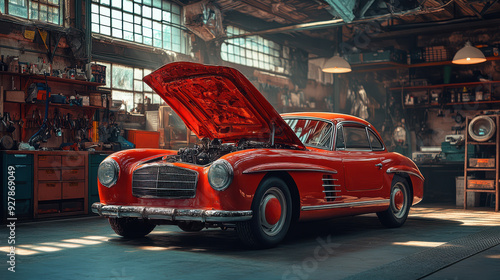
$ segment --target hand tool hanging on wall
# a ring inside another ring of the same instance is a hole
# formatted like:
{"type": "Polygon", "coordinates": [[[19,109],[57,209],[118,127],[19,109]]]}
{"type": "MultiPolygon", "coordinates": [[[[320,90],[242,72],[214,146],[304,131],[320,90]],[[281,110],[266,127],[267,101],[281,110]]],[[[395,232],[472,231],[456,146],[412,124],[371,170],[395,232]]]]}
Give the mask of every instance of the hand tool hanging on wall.
{"type": "MultiPolygon", "coordinates": [[[[46,91],[45,108],[45,114],[43,122],[41,127],[34,135],[29,138],[28,144],[38,149],[40,145],[40,142],[45,142],[51,137],[50,132],[50,130],[48,124],[48,118],[49,102],[50,98],[49,97],[50,92],[49,90],[46,91]]],[[[46,88],[49,89],[48,84],[47,77],[48,73],[45,73],[45,80],[46,88]]]]}

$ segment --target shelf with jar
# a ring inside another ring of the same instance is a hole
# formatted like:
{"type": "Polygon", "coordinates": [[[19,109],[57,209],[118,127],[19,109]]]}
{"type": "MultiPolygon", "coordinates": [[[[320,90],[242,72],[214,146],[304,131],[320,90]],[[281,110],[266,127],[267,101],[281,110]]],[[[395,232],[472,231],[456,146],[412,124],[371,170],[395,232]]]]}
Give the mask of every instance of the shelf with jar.
{"type": "MultiPolygon", "coordinates": [[[[398,87],[390,89],[393,94],[401,94],[405,109],[412,109],[462,105],[473,105],[488,106],[500,103],[500,96],[496,96],[497,88],[500,84],[500,81],[485,81],[483,82],[457,83],[453,84],[428,85],[404,87],[398,87]]],[[[475,109],[479,106],[474,106],[470,109],[475,109]]]]}

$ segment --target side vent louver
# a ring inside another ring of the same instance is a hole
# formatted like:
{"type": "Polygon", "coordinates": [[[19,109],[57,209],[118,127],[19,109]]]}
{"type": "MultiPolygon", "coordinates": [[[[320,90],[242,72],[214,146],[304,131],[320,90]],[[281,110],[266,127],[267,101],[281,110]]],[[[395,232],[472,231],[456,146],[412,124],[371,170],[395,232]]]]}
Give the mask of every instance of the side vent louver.
{"type": "Polygon", "coordinates": [[[327,202],[331,202],[335,201],[335,199],[342,197],[337,195],[340,191],[339,187],[341,186],[337,184],[338,179],[333,178],[332,175],[323,175],[323,184],[322,184],[324,189],[323,191],[325,195],[325,199],[327,202]]]}

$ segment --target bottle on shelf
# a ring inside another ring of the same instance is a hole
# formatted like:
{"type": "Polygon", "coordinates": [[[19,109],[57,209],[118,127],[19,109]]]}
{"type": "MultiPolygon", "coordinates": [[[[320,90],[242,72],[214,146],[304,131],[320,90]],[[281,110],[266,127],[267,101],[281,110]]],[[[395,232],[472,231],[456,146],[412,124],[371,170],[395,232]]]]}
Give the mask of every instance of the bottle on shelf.
{"type": "Polygon", "coordinates": [[[0,71],[8,71],[8,67],[9,68],[7,64],[4,61],[4,55],[1,55],[0,67],[0,71]]]}
{"type": "Polygon", "coordinates": [[[12,72],[17,73],[21,72],[19,70],[19,58],[17,57],[13,57],[13,58],[9,65],[9,71],[12,72]]]}

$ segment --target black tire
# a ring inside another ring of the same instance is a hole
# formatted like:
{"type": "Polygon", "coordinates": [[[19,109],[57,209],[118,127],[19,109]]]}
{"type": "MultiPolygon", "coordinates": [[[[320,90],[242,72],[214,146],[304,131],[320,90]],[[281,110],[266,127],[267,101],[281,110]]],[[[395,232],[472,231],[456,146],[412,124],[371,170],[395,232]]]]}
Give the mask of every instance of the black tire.
{"type": "Polygon", "coordinates": [[[285,237],[290,227],[292,216],[292,202],[290,190],[284,181],[275,177],[271,177],[262,182],[257,190],[252,203],[253,216],[251,220],[237,223],[236,228],[240,239],[248,246],[256,249],[273,247],[280,243],[285,237]],[[266,217],[266,210],[270,209],[270,214],[266,217]],[[277,203],[279,201],[279,208],[272,207],[277,203]]]}
{"type": "Polygon", "coordinates": [[[378,218],[383,225],[389,228],[394,228],[401,227],[405,222],[407,218],[411,205],[411,192],[408,185],[407,181],[403,178],[398,176],[393,179],[391,188],[390,199],[390,204],[389,208],[385,211],[377,213],[378,218]]]}
{"type": "Polygon", "coordinates": [[[112,229],[116,232],[115,233],[121,236],[129,238],[134,238],[143,237],[150,233],[157,225],[151,223],[147,220],[135,218],[110,218],[108,219],[112,229]]]}
{"type": "Polygon", "coordinates": [[[180,229],[186,232],[198,232],[202,230],[205,226],[205,224],[201,222],[191,222],[181,221],[177,224],[180,229]]]}

